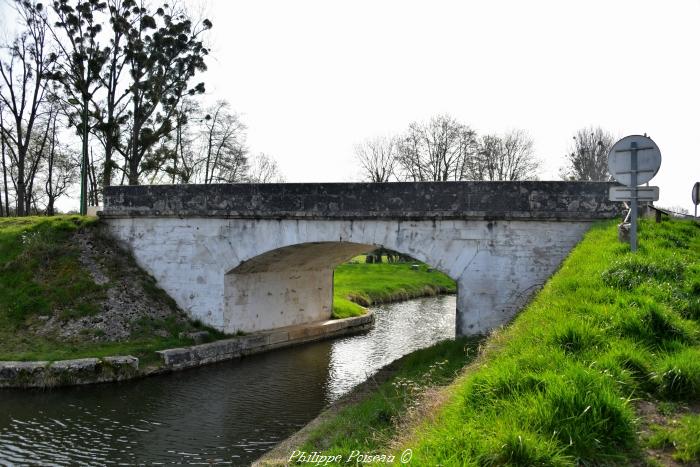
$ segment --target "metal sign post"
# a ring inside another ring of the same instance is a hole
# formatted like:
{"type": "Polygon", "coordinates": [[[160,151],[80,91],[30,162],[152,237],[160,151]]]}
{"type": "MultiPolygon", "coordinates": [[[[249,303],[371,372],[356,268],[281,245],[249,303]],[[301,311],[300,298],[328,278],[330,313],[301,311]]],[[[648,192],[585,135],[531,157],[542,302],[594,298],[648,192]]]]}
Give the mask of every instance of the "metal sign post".
{"type": "Polygon", "coordinates": [[[698,204],[700,204],[700,182],[696,182],[693,187],[692,194],[692,200],[694,204],[695,208],[694,218],[698,216],[697,215],[698,204]]]}
{"type": "Polygon", "coordinates": [[[609,173],[619,182],[629,187],[627,196],[621,196],[622,189],[610,189],[610,200],[630,201],[630,245],[631,251],[635,252],[637,248],[638,202],[640,198],[647,200],[651,194],[658,200],[658,187],[637,188],[639,184],[646,183],[654,177],[660,167],[661,155],[657,145],[648,136],[632,135],[620,140],[612,147],[608,156],[609,173]],[[645,195],[640,196],[640,190],[645,195]]]}

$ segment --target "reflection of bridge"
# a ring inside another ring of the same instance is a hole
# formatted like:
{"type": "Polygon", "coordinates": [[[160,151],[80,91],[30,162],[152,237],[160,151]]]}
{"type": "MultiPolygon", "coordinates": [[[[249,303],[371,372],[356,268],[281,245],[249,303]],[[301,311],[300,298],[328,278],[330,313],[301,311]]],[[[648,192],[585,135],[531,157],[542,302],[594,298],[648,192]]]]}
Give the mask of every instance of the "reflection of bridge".
{"type": "Polygon", "coordinates": [[[381,246],[412,256],[448,274],[458,283],[457,334],[477,334],[509,320],[558,266],[594,220],[615,217],[619,208],[607,200],[609,183],[585,182],[441,182],[435,183],[343,184],[196,185],[108,187],[103,216],[112,234],[129,248],[137,260],[191,316],[226,332],[261,330],[328,319],[332,309],[333,267],[355,256],[381,246]]]}

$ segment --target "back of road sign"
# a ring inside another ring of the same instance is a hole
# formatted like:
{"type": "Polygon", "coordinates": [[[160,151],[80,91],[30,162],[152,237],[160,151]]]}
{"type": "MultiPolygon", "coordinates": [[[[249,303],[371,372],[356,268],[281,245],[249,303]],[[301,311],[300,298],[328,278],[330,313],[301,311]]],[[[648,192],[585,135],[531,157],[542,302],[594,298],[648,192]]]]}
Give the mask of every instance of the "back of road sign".
{"type": "Polygon", "coordinates": [[[693,187],[692,194],[692,200],[695,206],[697,206],[700,202],[700,182],[696,182],[693,187]]]}
{"type": "Polygon", "coordinates": [[[638,201],[643,202],[657,201],[659,198],[659,188],[654,186],[644,187],[633,187],[616,186],[610,187],[609,194],[609,199],[612,201],[631,201],[635,195],[638,201]]]}
{"type": "Polygon", "coordinates": [[[659,169],[661,162],[661,154],[658,147],[651,138],[639,135],[630,135],[619,140],[611,149],[609,153],[608,162],[609,173],[620,183],[627,186],[632,186],[632,170],[633,172],[631,153],[630,148],[637,147],[636,155],[637,153],[636,161],[637,185],[643,184],[649,181],[655,176],[659,169]]]}

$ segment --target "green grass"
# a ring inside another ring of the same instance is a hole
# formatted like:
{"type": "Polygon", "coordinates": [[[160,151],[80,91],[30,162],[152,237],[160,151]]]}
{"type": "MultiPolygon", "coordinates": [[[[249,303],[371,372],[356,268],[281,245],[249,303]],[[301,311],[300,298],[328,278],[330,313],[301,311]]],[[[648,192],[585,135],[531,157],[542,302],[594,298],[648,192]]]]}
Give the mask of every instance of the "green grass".
{"type": "MultiPolygon", "coordinates": [[[[104,299],[108,285],[101,286],[96,284],[79,262],[79,249],[72,240],[72,235],[79,229],[95,229],[97,220],[93,218],[75,216],[0,218],[0,360],[54,360],[129,354],[137,356],[147,363],[156,360],[155,350],[192,344],[191,340],[177,338],[179,332],[204,327],[200,325],[164,320],[141,324],[127,342],[96,342],[91,338],[99,335],[99,331],[86,329],[80,338],[70,340],[60,339],[54,336],[40,336],[31,330],[32,325],[39,323],[41,319],[55,314],[64,320],[96,314],[99,310],[99,303],[104,299]],[[162,337],[153,333],[158,330],[167,330],[171,337],[162,337]]],[[[153,279],[143,273],[142,282],[147,293],[164,300],[163,292],[152,284],[153,279]]],[[[120,255],[115,264],[105,264],[111,275],[132,259],[127,255],[120,255]]]]}
{"type": "MultiPolygon", "coordinates": [[[[596,224],[524,311],[507,328],[490,336],[479,359],[447,389],[448,400],[422,422],[407,427],[389,421],[382,426],[373,414],[382,406],[376,398],[349,408],[319,430],[303,449],[345,454],[350,448],[399,453],[411,447],[414,465],[618,465],[642,461],[645,457],[638,434],[640,422],[632,401],[642,399],[668,404],[700,402],[700,332],[698,304],[700,297],[700,227],[690,221],[667,221],[659,224],[643,221],[640,227],[640,248],[636,256],[629,252],[629,246],[619,243],[614,222],[596,224]],[[341,429],[346,423],[348,427],[341,436],[334,436],[332,429],[341,429]],[[361,439],[352,436],[352,427],[361,439]]],[[[699,463],[697,444],[700,428],[697,419],[687,418],[683,425],[671,433],[678,459],[699,463]]]]}
{"type": "Polygon", "coordinates": [[[654,432],[648,441],[647,446],[658,449],[665,449],[673,451],[673,458],[678,461],[691,463],[700,461],[700,415],[686,415],[670,427],[664,427],[658,426],[654,427],[654,432]]]}
{"type": "MultiPolygon", "coordinates": [[[[390,379],[376,386],[369,397],[361,403],[340,410],[336,417],[313,430],[303,446],[296,449],[310,452],[325,449],[329,455],[342,454],[345,458],[353,450],[364,452],[374,452],[386,443],[394,432],[394,426],[399,418],[405,415],[416,395],[427,387],[446,383],[452,380],[457,372],[477,354],[478,339],[460,339],[453,341],[444,341],[429,348],[419,350],[401,359],[397,364],[397,369],[390,379]]],[[[371,379],[366,384],[374,384],[371,379]]]]}
{"type": "Polygon", "coordinates": [[[366,311],[363,307],[417,297],[456,292],[456,284],[447,275],[435,270],[428,272],[429,268],[423,264],[419,265],[418,269],[413,269],[411,264],[405,263],[357,264],[347,263],[336,267],[334,278],[334,293],[333,314],[334,318],[342,318],[361,315],[366,311]]]}

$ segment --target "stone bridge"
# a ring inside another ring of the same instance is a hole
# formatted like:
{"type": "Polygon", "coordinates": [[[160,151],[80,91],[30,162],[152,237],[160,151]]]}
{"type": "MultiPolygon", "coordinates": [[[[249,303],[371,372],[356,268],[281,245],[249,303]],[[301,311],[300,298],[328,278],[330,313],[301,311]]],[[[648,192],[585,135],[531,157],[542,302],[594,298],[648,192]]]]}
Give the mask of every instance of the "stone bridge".
{"type": "Polygon", "coordinates": [[[361,183],[132,186],[107,187],[104,207],[101,215],[112,235],[132,253],[137,261],[190,316],[227,333],[250,332],[329,319],[332,309],[334,268],[353,257],[381,246],[416,258],[447,274],[458,283],[456,326],[458,336],[484,332],[511,319],[562,262],[594,220],[613,218],[621,212],[619,204],[608,201],[609,182],[433,182],[370,184],[361,183]]]}

